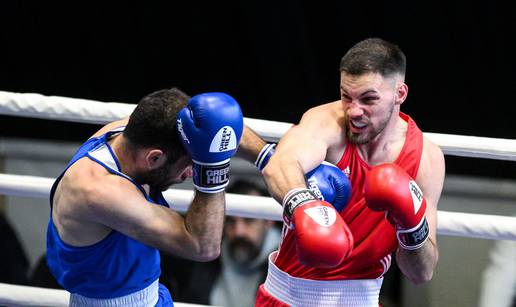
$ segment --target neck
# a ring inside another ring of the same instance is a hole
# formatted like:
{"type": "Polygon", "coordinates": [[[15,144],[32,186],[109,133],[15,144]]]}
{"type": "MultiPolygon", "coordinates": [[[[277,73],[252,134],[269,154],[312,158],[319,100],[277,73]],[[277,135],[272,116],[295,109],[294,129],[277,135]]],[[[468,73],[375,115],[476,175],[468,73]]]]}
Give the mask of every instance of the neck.
{"type": "Polygon", "coordinates": [[[374,166],[381,163],[392,162],[396,159],[404,143],[407,129],[407,123],[399,117],[398,113],[394,112],[392,117],[382,132],[366,144],[357,145],[357,149],[363,160],[370,165],[374,166]]]}
{"type": "Polygon", "coordinates": [[[128,149],[131,148],[128,143],[127,139],[122,134],[118,134],[112,138],[109,142],[112,149],[120,165],[121,170],[120,171],[125,174],[132,178],[133,178],[136,172],[135,166],[137,165],[136,160],[136,156],[135,152],[128,149]]]}

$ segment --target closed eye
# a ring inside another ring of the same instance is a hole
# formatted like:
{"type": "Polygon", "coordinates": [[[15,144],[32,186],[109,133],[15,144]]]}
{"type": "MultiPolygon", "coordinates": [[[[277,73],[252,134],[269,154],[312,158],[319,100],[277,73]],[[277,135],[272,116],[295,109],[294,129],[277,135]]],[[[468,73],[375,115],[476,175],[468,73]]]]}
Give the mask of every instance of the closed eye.
{"type": "Polygon", "coordinates": [[[342,94],[341,96],[342,100],[350,101],[351,99],[351,97],[345,94],[342,94]]]}
{"type": "Polygon", "coordinates": [[[364,97],[360,99],[365,103],[373,103],[378,100],[379,100],[379,97],[373,96],[367,96],[369,97],[364,97]]]}

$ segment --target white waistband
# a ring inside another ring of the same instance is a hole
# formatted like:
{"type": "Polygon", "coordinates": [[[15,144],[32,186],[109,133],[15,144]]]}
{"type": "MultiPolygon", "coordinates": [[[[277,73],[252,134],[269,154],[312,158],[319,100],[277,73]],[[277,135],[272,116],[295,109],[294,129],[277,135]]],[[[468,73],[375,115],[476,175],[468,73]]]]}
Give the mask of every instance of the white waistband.
{"type": "Polygon", "coordinates": [[[379,307],[379,293],[383,281],[383,277],[376,279],[350,280],[312,280],[294,277],[285,272],[281,271],[274,263],[277,252],[272,252],[269,257],[269,263],[268,274],[264,286],[267,292],[274,297],[282,302],[294,307],[298,306],[307,307],[332,307],[336,306],[345,307],[379,307]]]}
{"type": "Polygon", "coordinates": [[[69,304],[70,307],[76,306],[109,307],[121,306],[140,307],[155,306],[158,301],[159,295],[159,283],[157,279],[152,284],[145,288],[136,292],[121,297],[106,299],[89,298],[78,294],[71,294],[69,304]]]}

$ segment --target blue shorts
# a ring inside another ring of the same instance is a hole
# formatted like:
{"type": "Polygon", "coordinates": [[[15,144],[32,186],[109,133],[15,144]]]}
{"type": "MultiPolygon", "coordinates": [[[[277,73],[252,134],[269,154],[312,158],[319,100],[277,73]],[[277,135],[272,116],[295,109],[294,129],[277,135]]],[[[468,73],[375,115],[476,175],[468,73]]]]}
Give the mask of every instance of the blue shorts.
{"type": "Polygon", "coordinates": [[[172,307],[174,306],[173,301],[171,295],[169,291],[164,285],[160,284],[159,285],[159,298],[157,304],[154,306],[159,307],[172,307]]]}

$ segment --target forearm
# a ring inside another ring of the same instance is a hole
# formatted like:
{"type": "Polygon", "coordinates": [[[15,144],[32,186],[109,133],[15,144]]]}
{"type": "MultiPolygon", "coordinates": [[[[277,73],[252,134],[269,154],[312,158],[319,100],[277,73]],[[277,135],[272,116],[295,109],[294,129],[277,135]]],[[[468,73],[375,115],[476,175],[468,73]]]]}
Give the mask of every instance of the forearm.
{"type": "Polygon", "coordinates": [[[187,212],[185,219],[186,230],[190,233],[193,243],[192,259],[200,261],[208,261],[214,259],[220,255],[220,248],[225,211],[225,192],[208,194],[209,193],[196,192],[195,196],[187,212]]]}
{"type": "Polygon", "coordinates": [[[415,285],[427,282],[431,280],[435,268],[438,260],[438,249],[435,241],[431,238],[429,238],[422,247],[416,250],[407,250],[399,247],[396,254],[397,263],[400,269],[407,278],[415,285]]]}
{"type": "Polygon", "coordinates": [[[246,160],[252,163],[256,161],[258,155],[263,147],[267,144],[258,134],[248,127],[244,125],[244,128],[239,147],[238,146],[237,156],[246,160]]]}
{"type": "Polygon", "coordinates": [[[306,142],[298,142],[302,139],[302,133],[295,131],[288,134],[288,139],[284,139],[279,143],[275,154],[270,159],[267,165],[262,171],[263,175],[272,197],[281,203],[285,195],[291,190],[297,188],[307,188],[305,174],[319,165],[323,161],[326,150],[324,144],[320,146],[315,142],[307,141],[312,145],[308,147],[303,144],[306,142]]]}
{"type": "MultiPolygon", "coordinates": [[[[279,157],[273,161],[269,162],[267,166],[263,171],[264,178],[271,194],[280,204],[283,196],[289,191],[291,186],[302,187],[306,185],[304,179],[303,173],[297,162],[292,160],[279,157]]],[[[252,163],[256,161],[258,156],[267,143],[251,129],[249,127],[245,126],[237,153],[237,156],[243,158],[252,163]]]]}
{"type": "Polygon", "coordinates": [[[269,191],[272,197],[281,204],[285,195],[292,189],[297,188],[306,188],[306,183],[303,170],[297,162],[293,160],[284,160],[273,156],[268,164],[262,172],[269,191]]]}

